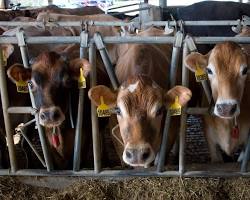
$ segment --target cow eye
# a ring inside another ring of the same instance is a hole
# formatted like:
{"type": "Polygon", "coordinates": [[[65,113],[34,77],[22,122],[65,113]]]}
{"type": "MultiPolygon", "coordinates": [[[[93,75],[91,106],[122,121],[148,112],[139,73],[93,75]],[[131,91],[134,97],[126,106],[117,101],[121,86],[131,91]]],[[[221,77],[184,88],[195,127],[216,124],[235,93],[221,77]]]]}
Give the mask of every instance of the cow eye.
{"type": "Polygon", "coordinates": [[[245,67],[242,71],[242,75],[246,75],[248,71],[248,67],[245,67]]]}
{"type": "Polygon", "coordinates": [[[213,74],[212,70],[210,68],[206,68],[207,73],[211,75],[213,74]]]}
{"type": "Polygon", "coordinates": [[[120,116],[122,115],[121,111],[119,107],[115,107],[114,109],[114,113],[120,116]]]}
{"type": "Polygon", "coordinates": [[[34,83],[30,80],[29,82],[28,80],[28,83],[30,87],[30,88],[33,92],[35,89],[34,83]]]}
{"type": "Polygon", "coordinates": [[[156,112],[156,116],[158,116],[162,114],[165,109],[165,108],[166,107],[162,106],[159,108],[158,109],[156,112]]]}

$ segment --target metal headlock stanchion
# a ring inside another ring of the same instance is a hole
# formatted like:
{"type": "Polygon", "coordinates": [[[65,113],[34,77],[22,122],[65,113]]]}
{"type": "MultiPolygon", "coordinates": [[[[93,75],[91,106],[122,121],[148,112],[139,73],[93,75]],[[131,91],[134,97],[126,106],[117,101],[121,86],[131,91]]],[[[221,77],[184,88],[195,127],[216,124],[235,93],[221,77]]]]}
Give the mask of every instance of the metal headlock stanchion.
{"type": "Polygon", "coordinates": [[[9,100],[7,88],[7,82],[6,77],[5,66],[6,62],[3,59],[3,53],[1,48],[0,50],[0,84],[1,94],[1,98],[3,113],[5,128],[7,140],[8,149],[10,162],[11,170],[12,173],[15,173],[17,169],[16,155],[13,138],[13,133],[11,129],[11,124],[10,117],[8,111],[9,104],[9,100]]]}
{"type": "MultiPolygon", "coordinates": [[[[51,155],[50,155],[47,143],[43,129],[39,123],[39,120],[38,113],[35,113],[36,124],[38,131],[41,144],[45,161],[46,165],[48,171],[51,171],[53,168],[53,164],[51,160],[51,155]]],[[[16,34],[17,39],[18,41],[18,45],[20,48],[22,58],[24,67],[27,68],[29,68],[29,64],[27,50],[26,43],[24,37],[24,31],[20,29],[19,29],[16,34]]],[[[35,109],[37,109],[35,103],[34,97],[32,92],[30,83],[28,84],[29,90],[29,91],[32,107],[35,109]]]]}
{"type": "MultiPolygon", "coordinates": [[[[184,106],[182,110],[181,119],[180,131],[179,148],[179,174],[182,176],[185,171],[185,146],[186,140],[185,142],[186,130],[187,112],[186,113],[187,107],[188,106],[184,106]]],[[[185,67],[184,60],[185,58],[188,54],[188,48],[186,43],[184,43],[183,50],[183,55],[182,60],[183,58],[182,67],[182,85],[186,87],[187,87],[189,86],[188,81],[189,70],[185,67]]]]}
{"type": "MultiPolygon", "coordinates": [[[[94,159],[94,171],[95,173],[99,173],[101,170],[101,161],[100,136],[98,124],[98,120],[96,112],[96,107],[92,102],[91,104],[91,112],[92,130],[93,149],[94,159]]],[[[91,87],[93,87],[95,86],[97,81],[96,76],[97,76],[96,67],[96,50],[95,43],[91,42],[90,44],[89,51],[89,60],[92,67],[91,74],[91,87]]]]}
{"type": "Polygon", "coordinates": [[[250,135],[249,133],[246,149],[245,147],[245,151],[241,166],[241,172],[247,172],[248,162],[250,158],[250,135]]]}
{"type": "MultiPolygon", "coordinates": [[[[178,65],[180,53],[181,48],[183,39],[183,33],[179,31],[176,33],[175,40],[175,41],[173,45],[172,57],[171,61],[170,74],[169,80],[170,80],[169,84],[171,89],[176,83],[176,80],[178,65]]],[[[166,154],[168,139],[168,134],[170,126],[171,120],[170,112],[168,111],[165,119],[163,132],[162,141],[159,154],[159,158],[157,167],[157,171],[160,172],[164,171],[164,167],[166,158],[166,154]]]]}
{"type": "MultiPolygon", "coordinates": [[[[83,88],[79,88],[78,110],[77,117],[76,128],[75,133],[74,152],[73,167],[73,171],[79,171],[80,169],[81,158],[81,154],[82,138],[83,138],[82,133],[83,118],[84,100],[85,89],[83,88]]],[[[85,50],[88,46],[88,34],[86,31],[82,31],[80,35],[80,58],[84,58],[84,52],[85,50]]]]}
{"type": "Polygon", "coordinates": [[[113,85],[114,90],[118,89],[119,85],[119,83],[113,68],[113,66],[109,57],[108,52],[105,46],[101,36],[100,33],[95,33],[94,35],[94,39],[96,46],[99,51],[101,56],[107,72],[109,77],[111,81],[112,87],[113,85]]]}

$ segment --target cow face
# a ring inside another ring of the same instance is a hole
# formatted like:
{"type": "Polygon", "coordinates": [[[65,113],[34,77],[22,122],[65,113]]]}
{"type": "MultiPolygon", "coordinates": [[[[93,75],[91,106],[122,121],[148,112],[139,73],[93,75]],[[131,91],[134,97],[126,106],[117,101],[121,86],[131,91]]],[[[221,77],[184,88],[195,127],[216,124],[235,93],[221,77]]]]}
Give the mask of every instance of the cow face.
{"type": "Polygon", "coordinates": [[[124,144],[123,159],[126,164],[133,166],[142,166],[147,167],[154,159],[160,147],[161,141],[161,123],[164,109],[173,102],[176,96],[178,96],[181,105],[185,105],[191,97],[191,91],[185,87],[177,86],[167,92],[165,92],[154,82],[147,76],[136,76],[123,83],[117,92],[113,92],[108,88],[104,86],[97,86],[90,89],[89,96],[92,101],[95,105],[100,105],[100,97],[102,96],[105,104],[107,104],[110,108],[117,107],[117,116],[121,137],[124,144]]]}
{"type": "Polygon", "coordinates": [[[31,80],[31,86],[34,96],[36,105],[39,111],[39,120],[40,124],[46,127],[51,127],[60,126],[65,119],[65,114],[67,107],[67,102],[70,88],[74,85],[78,85],[73,81],[78,79],[80,73],[80,69],[82,66],[84,75],[87,76],[90,70],[90,65],[88,61],[84,59],[77,59],[67,62],[61,56],[54,52],[46,52],[41,54],[35,59],[31,69],[26,69],[20,64],[15,64],[9,68],[7,73],[9,77],[12,81],[16,83],[21,79],[24,81],[31,80]]]}
{"type": "Polygon", "coordinates": [[[215,46],[213,50],[207,55],[202,55],[198,53],[192,53],[186,57],[186,65],[191,71],[195,71],[198,66],[206,70],[209,78],[210,83],[215,104],[214,114],[219,117],[224,118],[232,118],[238,116],[240,112],[240,104],[244,90],[245,82],[247,76],[248,68],[248,61],[247,56],[242,48],[238,44],[231,42],[225,42],[215,46]]]}

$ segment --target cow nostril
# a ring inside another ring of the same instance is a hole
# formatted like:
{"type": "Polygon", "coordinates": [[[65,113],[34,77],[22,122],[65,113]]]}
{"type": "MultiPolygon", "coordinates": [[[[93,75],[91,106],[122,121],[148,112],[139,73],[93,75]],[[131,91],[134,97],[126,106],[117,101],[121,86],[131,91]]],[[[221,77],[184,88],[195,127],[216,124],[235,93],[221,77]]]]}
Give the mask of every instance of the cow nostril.
{"type": "Polygon", "coordinates": [[[235,113],[237,108],[237,104],[236,104],[234,105],[233,105],[231,110],[231,114],[235,113]]]}
{"type": "Polygon", "coordinates": [[[148,149],[144,152],[143,152],[142,156],[142,160],[144,160],[144,161],[148,159],[150,155],[150,150],[148,149]]]}
{"type": "Polygon", "coordinates": [[[127,150],[126,153],[126,157],[129,159],[133,158],[132,157],[132,153],[127,150]]]}
{"type": "Polygon", "coordinates": [[[60,112],[57,110],[53,112],[52,115],[52,119],[57,120],[59,117],[60,119],[60,112]]]}
{"type": "Polygon", "coordinates": [[[219,103],[217,106],[216,104],[218,112],[221,113],[222,111],[222,107],[219,103]]]}

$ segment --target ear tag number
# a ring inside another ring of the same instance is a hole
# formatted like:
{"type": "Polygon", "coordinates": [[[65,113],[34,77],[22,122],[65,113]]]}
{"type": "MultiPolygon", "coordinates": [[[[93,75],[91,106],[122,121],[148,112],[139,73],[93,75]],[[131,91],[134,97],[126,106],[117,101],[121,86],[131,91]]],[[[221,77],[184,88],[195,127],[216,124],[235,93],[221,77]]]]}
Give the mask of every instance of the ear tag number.
{"type": "Polygon", "coordinates": [[[179,98],[177,95],[175,98],[175,102],[171,105],[169,109],[170,115],[170,116],[174,116],[181,115],[181,106],[179,102],[179,98]]]}
{"type": "Polygon", "coordinates": [[[98,117],[107,117],[111,116],[111,113],[109,108],[108,105],[105,104],[103,98],[103,96],[101,96],[100,99],[101,103],[97,108],[97,113],[98,117]]]}
{"type": "Polygon", "coordinates": [[[86,88],[86,80],[83,73],[83,69],[81,66],[80,70],[80,74],[78,80],[78,86],[79,90],[81,88],[86,88]]]}
{"type": "Polygon", "coordinates": [[[28,93],[29,92],[28,89],[28,82],[27,81],[23,81],[21,76],[19,73],[19,79],[16,83],[17,91],[19,93],[28,93]]]}
{"type": "Polygon", "coordinates": [[[200,82],[209,79],[207,78],[207,74],[201,67],[200,68],[197,64],[195,73],[196,81],[196,82],[200,82]]]}

